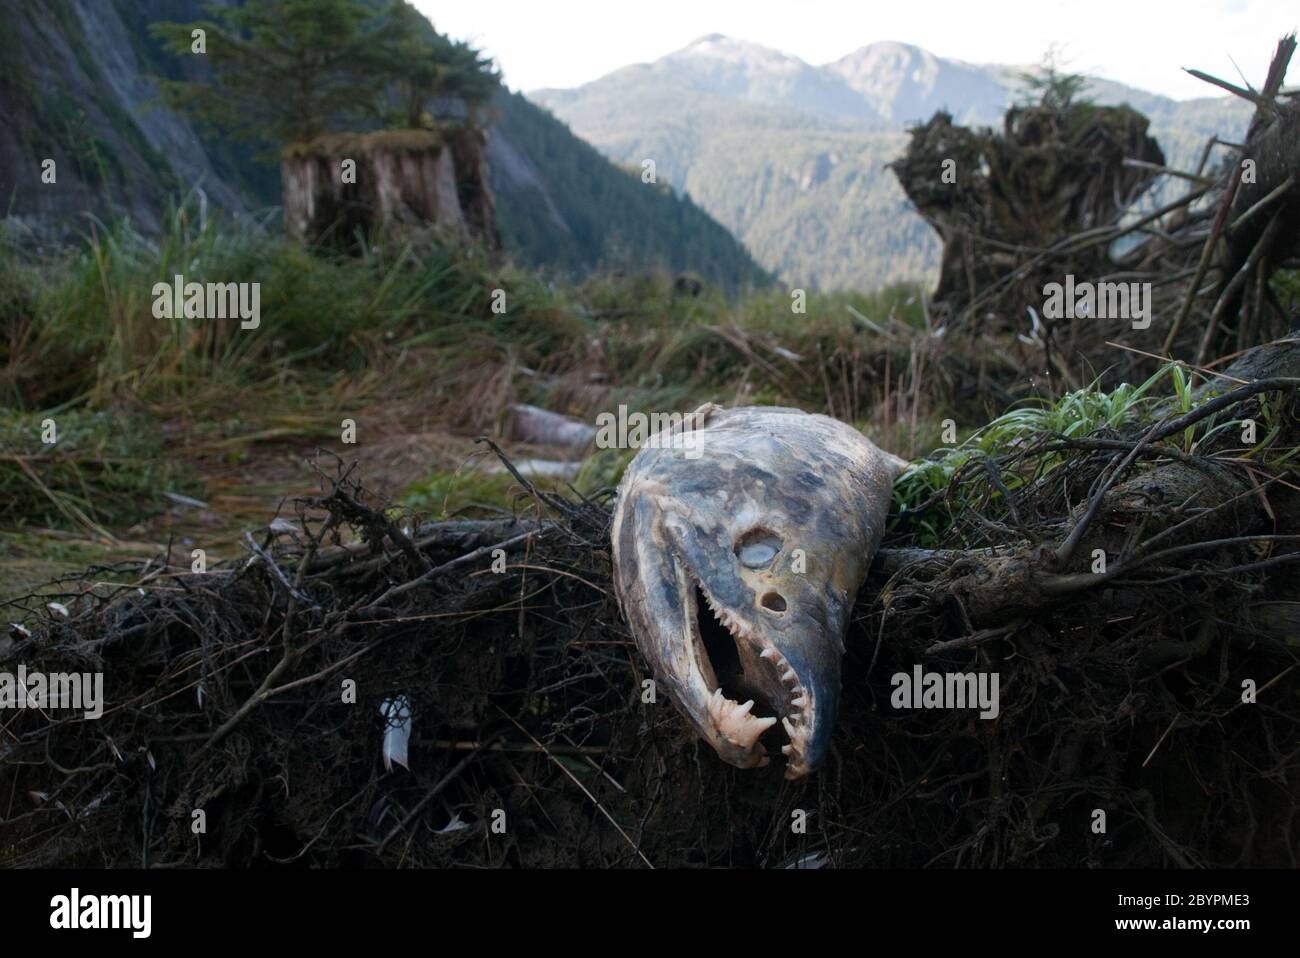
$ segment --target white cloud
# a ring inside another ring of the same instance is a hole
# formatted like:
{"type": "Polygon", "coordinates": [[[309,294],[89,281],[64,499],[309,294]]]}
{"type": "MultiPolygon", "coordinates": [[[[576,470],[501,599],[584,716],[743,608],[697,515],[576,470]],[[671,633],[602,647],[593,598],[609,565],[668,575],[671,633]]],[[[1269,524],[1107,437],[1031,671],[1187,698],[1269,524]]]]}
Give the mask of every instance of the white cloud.
{"type": "Polygon", "coordinates": [[[815,64],[831,61],[874,41],[893,40],[916,44],[936,54],[976,62],[1034,64],[1052,43],[1062,45],[1071,71],[1092,73],[1181,99],[1214,94],[1214,89],[1182,72],[1189,65],[1236,82],[1234,59],[1253,85],[1261,84],[1278,37],[1300,26],[1300,10],[1294,0],[1211,0],[1194,6],[1183,0],[915,0],[901,3],[858,0],[508,0],[412,0],[440,31],[475,43],[499,61],[511,88],[573,87],[631,63],[652,61],[708,33],[720,33],[771,46],[815,64]]]}

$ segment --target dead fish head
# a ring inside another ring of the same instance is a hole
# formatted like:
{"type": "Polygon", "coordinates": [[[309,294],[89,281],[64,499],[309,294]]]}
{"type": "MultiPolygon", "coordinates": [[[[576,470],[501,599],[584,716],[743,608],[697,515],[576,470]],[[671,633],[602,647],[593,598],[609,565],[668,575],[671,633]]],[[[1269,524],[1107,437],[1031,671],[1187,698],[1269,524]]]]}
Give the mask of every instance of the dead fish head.
{"type": "Polygon", "coordinates": [[[838,711],[843,640],[852,605],[881,536],[899,463],[840,421],[785,409],[752,407],[711,411],[693,436],[673,434],[639,451],[621,483],[613,529],[614,571],[619,600],[639,647],[681,711],[724,760],[743,769],[768,764],[762,737],[780,724],[788,779],[806,775],[827,752],[838,711]]]}

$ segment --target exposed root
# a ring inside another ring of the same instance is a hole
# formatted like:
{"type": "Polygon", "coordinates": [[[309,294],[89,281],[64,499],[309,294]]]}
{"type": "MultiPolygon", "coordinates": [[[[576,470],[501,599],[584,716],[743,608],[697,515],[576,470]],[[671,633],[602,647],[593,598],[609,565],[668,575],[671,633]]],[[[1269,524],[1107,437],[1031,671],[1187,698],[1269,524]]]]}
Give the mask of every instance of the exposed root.
{"type": "MultiPolygon", "coordinates": [[[[1296,563],[1300,521],[1293,391],[1269,397],[1278,436],[1246,458],[1228,430],[1188,454],[1152,443],[1130,458],[1141,436],[1043,437],[993,464],[959,470],[946,494],[922,513],[897,522],[859,604],[847,641],[839,724],[831,753],[816,773],[789,784],[775,767],[741,772],[722,763],[666,702],[643,701],[643,670],[608,587],[607,502],[533,498],[530,515],[500,521],[418,526],[408,538],[345,468],[322,477],[322,495],[298,504],[293,524],[253,542],[249,558],[196,575],[174,557],[92,571],[64,587],[68,618],[47,609],[48,595],[9,604],[2,618],[22,623],[0,647],[0,670],[103,671],[108,706],[99,721],[20,710],[6,713],[0,745],[0,856],[7,864],[415,866],[781,866],[818,852],[833,866],[1296,866],[1300,793],[1296,563]],[[920,666],[933,672],[998,672],[1001,710],[993,721],[968,710],[894,708],[892,678],[920,666]],[[401,694],[410,704],[409,769],[383,767],[384,704],[401,694]],[[1100,494],[1100,503],[1067,564],[1060,548],[1100,494]],[[944,529],[940,551],[916,546],[921,525],[944,529]],[[808,833],[790,831],[793,809],[808,811],[808,833]],[[1106,555],[1106,572],[1092,571],[1094,548],[1106,555]],[[1109,819],[1105,834],[1092,831],[1097,809],[1109,819]],[[1108,489],[1102,475],[1125,469],[1108,489]]],[[[756,746],[775,720],[717,693],[709,709],[735,743],[756,746]]],[[[797,771],[804,689],[775,649],[755,652],[784,681],[788,767],[797,771]]],[[[1240,398],[1224,416],[1258,415],[1256,396],[1240,398]]]]}

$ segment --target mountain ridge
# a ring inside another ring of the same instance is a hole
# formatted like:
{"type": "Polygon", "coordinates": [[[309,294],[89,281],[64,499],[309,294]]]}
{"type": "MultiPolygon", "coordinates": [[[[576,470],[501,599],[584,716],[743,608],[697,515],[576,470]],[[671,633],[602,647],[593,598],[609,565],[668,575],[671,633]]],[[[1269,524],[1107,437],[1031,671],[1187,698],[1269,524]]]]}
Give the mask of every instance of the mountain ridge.
{"type": "MultiPolygon", "coordinates": [[[[1002,104],[994,114],[985,114],[971,122],[997,123],[1006,107],[1005,97],[1022,73],[1036,73],[1042,69],[1039,64],[1005,64],[939,56],[918,45],[896,40],[878,40],[864,45],[839,58],[816,65],[772,46],[711,32],[653,61],[625,65],[596,79],[574,87],[545,87],[521,91],[530,99],[565,98],[583,90],[625,75],[703,60],[734,64],[752,74],[759,58],[768,66],[776,64],[792,72],[831,74],[859,97],[881,100],[878,91],[862,89],[861,80],[882,72],[876,65],[889,56],[897,64],[906,57],[909,71],[925,68],[932,78],[948,70],[959,76],[983,77],[991,93],[996,90],[1002,104]],[[742,51],[751,54],[746,60],[739,57],[742,51]]],[[[1124,96],[1137,109],[1161,113],[1232,102],[1232,96],[1207,96],[1180,100],[1100,76],[1086,75],[1089,92],[1110,102],[1124,96]]],[[[934,111],[898,117],[893,108],[895,122],[924,122],[934,111]]],[[[942,104],[938,108],[947,109],[956,121],[963,122],[960,112],[942,104]]],[[[815,111],[825,109],[815,104],[808,107],[815,111]]],[[[907,71],[894,67],[894,76],[907,71]]],[[[889,119],[882,110],[878,117],[889,119]]],[[[937,85],[933,78],[927,86],[937,85]]]]}
{"type": "MultiPolygon", "coordinates": [[[[203,0],[51,0],[40,7],[22,0],[0,0],[0,117],[0,192],[6,205],[2,216],[45,240],[66,241],[87,230],[92,220],[109,221],[125,215],[141,233],[157,232],[168,203],[201,187],[201,201],[236,217],[263,217],[281,202],[278,166],[256,162],[257,144],[234,143],[160,103],[156,79],[201,79],[205,74],[202,61],[166,55],[147,27],[154,20],[191,21],[203,16],[203,0]],[[56,160],[57,183],[41,184],[42,160],[56,160]]],[[[639,180],[603,157],[543,110],[503,88],[490,110],[497,120],[488,130],[490,183],[497,196],[497,224],[505,249],[519,262],[561,277],[579,279],[597,270],[645,267],[692,272],[731,291],[768,280],[734,236],[686,198],[665,190],[644,189],[639,180]]]]}
{"type": "MultiPolygon", "coordinates": [[[[1018,75],[1038,68],[1003,64],[974,63],[937,56],[916,45],[887,40],[870,43],[826,64],[814,65],[769,46],[710,33],[650,63],[630,64],[572,89],[543,88],[525,93],[617,163],[632,164],[654,158],[659,176],[690,197],[742,240],[763,267],[793,285],[871,289],[893,282],[933,279],[938,267],[938,239],[911,208],[886,165],[905,149],[908,125],[923,122],[942,108],[963,126],[1000,126],[1007,107],[1019,99],[1018,75]]],[[[1088,77],[1083,94],[1101,105],[1129,104],[1146,116],[1172,167],[1194,167],[1211,134],[1230,139],[1244,131],[1251,108],[1234,97],[1207,97],[1180,101],[1102,78],[1088,77]]]]}

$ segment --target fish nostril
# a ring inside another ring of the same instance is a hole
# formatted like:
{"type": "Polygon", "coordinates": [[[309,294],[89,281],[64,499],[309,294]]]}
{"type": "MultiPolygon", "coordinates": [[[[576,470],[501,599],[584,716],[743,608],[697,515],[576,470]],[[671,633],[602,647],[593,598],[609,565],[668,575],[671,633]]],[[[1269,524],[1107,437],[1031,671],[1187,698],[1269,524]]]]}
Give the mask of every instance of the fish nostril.
{"type": "Polygon", "coordinates": [[[783,613],[787,608],[787,604],[783,597],[778,593],[774,592],[768,592],[762,596],[761,603],[764,608],[777,613],[783,613]]]}

